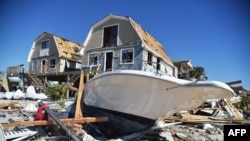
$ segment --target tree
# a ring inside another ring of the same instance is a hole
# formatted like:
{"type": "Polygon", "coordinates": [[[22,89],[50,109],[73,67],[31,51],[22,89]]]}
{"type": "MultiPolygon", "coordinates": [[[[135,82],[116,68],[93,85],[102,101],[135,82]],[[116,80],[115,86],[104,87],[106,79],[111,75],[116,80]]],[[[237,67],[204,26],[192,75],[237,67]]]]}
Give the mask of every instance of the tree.
{"type": "Polygon", "coordinates": [[[48,94],[51,99],[55,101],[56,100],[61,100],[66,98],[67,96],[67,92],[69,88],[67,85],[57,84],[55,85],[53,85],[49,87],[49,90],[48,94]]]}
{"type": "Polygon", "coordinates": [[[195,66],[197,67],[193,67],[193,69],[189,71],[189,77],[191,78],[195,78],[196,80],[203,81],[207,80],[208,78],[205,73],[205,69],[204,68],[200,66],[195,66]]]}

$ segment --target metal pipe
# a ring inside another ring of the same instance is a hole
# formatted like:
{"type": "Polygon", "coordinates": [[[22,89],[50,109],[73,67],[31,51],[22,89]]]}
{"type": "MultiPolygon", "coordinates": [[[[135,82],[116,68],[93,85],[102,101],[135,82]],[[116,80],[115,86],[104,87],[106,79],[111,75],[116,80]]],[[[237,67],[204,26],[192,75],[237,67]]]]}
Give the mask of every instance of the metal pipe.
{"type": "MultiPolygon", "coordinates": [[[[48,114],[50,117],[51,118],[66,132],[74,141],[81,141],[80,138],[79,138],[72,133],[62,122],[58,119],[57,118],[49,108],[45,108],[45,110],[48,114]]],[[[43,101],[39,102],[39,106],[45,105],[41,102],[43,101]]]]}

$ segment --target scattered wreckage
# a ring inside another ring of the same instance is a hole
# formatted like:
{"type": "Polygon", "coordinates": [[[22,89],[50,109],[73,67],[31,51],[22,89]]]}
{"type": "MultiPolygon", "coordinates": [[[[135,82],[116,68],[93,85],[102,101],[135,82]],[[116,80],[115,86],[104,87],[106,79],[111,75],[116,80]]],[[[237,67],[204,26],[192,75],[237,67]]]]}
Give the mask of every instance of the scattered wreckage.
{"type": "MultiPolygon", "coordinates": [[[[97,116],[89,116],[88,110],[83,106],[81,106],[82,92],[84,86],[80,85],[77,97],[72,99],[66,99],[62,101],[51,101],[48,99],[41,100],[31,99],[21,99],[17,100],[4,98],[0,100],[0,121],[1,125],[0,136],[2,141],[9,140],[36,140],[57,141],[61,140],[88,141],[105,140],[120,141],[131,140],[135,141],[150,140],[168,140],[173,141],[184,140],[188,140],[192,141],[197,140],[223,140],[223,125],[228,124],[250,124],[248,117],[244,116],[243,112],[237,109],[234,105],[242,101],[242,97],[233,97],[229,99],[209,99],[199,107],[190,110],[182,110],[170,116],[158,119],[153,126],[129,133],[121,131],[125,128],[120,124],[111,124],[114,117],[110,116],[99,117],[97,116]],[[111,126],[121,127],[120,129],[111,126]],[[62,108],[62,102],[64,103],[62,108]]],[[[136,124],[136,122],[128,122],[125,120],[119,120],[129,124],[136,124]]]]}
{"type": "Polygon", "coordinates": [[[66,140],[71,139],[76,141],[81,140],[85,141],[108,140],[118,141],[125,140],[171,140],[175,141],[182,140],[201,140],[202,138],[205,140],[223,140],[223,125],[228,124],[250,124],[249,120],[244,118],[243,113],[234,106],[234,104],[240,102],[241,97],[234,97],[230,99],[216,99],[208,100],[201,106],[189,111],[180,111],[172,116],[166,117],[165,119],[157,121],[154,126],[142,130],[118,137],[112,133],[107,134],[110,129],[106,129],[106,133],[102,130],[106,128],[98,127],[98,123],[107,122],[111,120],[106,117],[93,117],[71,118],[68,117],[69,111],[75,103],[76,99],[69,99],[65,100],[65,106],[63,109],[60,105],[60,101],[53,102],[51,101],[43,101],[42,105],[40,101],[30,100],[1,100],[0,109],[1,107],[0,114],[1,128],[0,132],[2,140],[44,140],[48,141],[55,140],[66,140]],[[49,119],[44,118],[45,113],[47,113],[49,119]],[[40,113],[40,120],[38,117],[38,113],[40,113]]]}

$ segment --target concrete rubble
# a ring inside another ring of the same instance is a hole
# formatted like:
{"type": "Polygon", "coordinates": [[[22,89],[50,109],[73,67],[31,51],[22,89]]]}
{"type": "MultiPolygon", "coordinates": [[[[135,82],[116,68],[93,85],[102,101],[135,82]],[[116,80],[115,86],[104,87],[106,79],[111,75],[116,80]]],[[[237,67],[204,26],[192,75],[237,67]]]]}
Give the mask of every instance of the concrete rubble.
{"type": "MultiPolygon", "coordinates": [[[[88,126],[92,123],[66,123],[64,124],[68,130],[79,138],[79,140],[88,141],[104,140],[115,141],[123,141],[127,140],[140,141],[150,140],[173,141],[198,141],[215,140],[219,141],[223,140],[223,125],[228,124],[250,124],[249,116],[244,115],[242,111],[233,106],[241,101],[241,97],[234,97],[231,99],[219,99],[209,100],[199,107],[189,110],[181,111],[172,116],[168,117],[158,122],[152,127],[129,135],[125,135],[118,138],[108,138],[104,136],[93,136],[86,131],[85,130],[84,126],[88,126]]],[[[0,134],[2,134],[2,140],[38,140],[42,141],[69,140],[69,135],[59,127],[54,125],[18,126],[10,126],[11,124],[15,125],[15,123],[33,121],[35,120],[35,115],[39,107],[39,100],[25,100],[27,99],[18,100],[6,99],[0,99],[0,119],[1,127],[0,134]]],[[[68,118],[68,112],[71,105],[75,103],[75,98],[62,101],[55,101],[43,100],[43,103],[45,103],[58,119],[64,118],[68,118]],[[63,102],[64,107],[63,108],[61,102],[63,102]]]]}

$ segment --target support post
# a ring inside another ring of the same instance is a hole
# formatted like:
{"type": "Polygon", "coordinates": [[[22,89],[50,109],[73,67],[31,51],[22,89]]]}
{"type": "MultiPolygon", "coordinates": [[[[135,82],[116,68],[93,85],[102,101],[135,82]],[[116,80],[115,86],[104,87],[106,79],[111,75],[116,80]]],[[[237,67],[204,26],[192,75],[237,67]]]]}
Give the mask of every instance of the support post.
{"type": "MultiPolygon", "coordinates": [[[[70,74],[68,74],[67,77],[67,82],[68,86],[72,84],[69,83],[70,79],[70,74]]],[[[67,92],[66,97],[69,98],[69,91],[71,90],[67,89],[67,92]]]]}
{"type": "Polygon", "coordinates": [[[75,114],[75,118],[82,118],[83,116],[82,111],[83,109],[81,107],[81,102],[84,89],[84,72],[85,71],[81,70],[81,74],[80,79],[78,91],[76,105],[75,114]]]}

